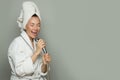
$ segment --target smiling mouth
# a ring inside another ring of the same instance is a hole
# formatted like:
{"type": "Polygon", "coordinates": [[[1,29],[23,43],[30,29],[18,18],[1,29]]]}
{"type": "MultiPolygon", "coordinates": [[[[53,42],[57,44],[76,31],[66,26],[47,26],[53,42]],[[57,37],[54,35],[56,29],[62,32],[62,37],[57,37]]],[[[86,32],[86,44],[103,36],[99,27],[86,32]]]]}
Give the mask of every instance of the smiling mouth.
{"type": "Polygon", "coordinates": [[[31,31],[32,34],[37,35],[39,33],[37,32],[31,31]]]}

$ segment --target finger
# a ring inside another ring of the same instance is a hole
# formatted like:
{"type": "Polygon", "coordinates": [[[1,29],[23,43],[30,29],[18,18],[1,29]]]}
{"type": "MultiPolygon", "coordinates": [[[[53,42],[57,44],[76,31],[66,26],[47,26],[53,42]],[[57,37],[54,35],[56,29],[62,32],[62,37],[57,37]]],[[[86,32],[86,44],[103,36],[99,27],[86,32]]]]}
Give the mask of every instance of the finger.
{"type": "Polygon", "coordinates": [[[51,57],[50,56],[46,54],[45,57],[46,61],[51,61],[51,57]]]}
{"type": "Polygon", "coordinates": [[[47,45],[43,44],[42,47],[43,48],[47,45]]]}
{"type": "Polygon", "coordinates": [[[40,41],[45,43],[46,42],[42,39],[40,39],[40,41]]]}
{"type": "Polygon", "coordinates": [[[42,43],[43,41],[41,38],[38,42],[42,43]]]}
{"type": "Polygon", "coordinates": [[[39,44],[43,45],[44,44],[45,46],[45,42],[41,40],[39,40],[38,43],[39,44]]]}
{"type": "Polygon", "coordinates": [[[45,45],[47,44],[43,41],[40,41],[39,44],[45,45]]]}
{"type": "Polygon", "coordinates": [[[45,55],[43,55],[42,59],[44,64],[47,64],[47,62],[45,58],[45,55]]]}
{"type": "Polygon", "coordinates": [[[39,41],[42,41],[44,39],[39,39],[39,41]]]}

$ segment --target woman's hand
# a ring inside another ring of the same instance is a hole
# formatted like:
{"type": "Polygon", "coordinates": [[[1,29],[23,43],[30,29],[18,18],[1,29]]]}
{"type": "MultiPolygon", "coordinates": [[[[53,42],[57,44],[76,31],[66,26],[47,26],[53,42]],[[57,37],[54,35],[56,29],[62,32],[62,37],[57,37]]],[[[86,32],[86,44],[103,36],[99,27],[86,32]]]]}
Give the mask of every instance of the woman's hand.
{"type": "Polygon", "coordinates": [[[36,53],[38,56],[41,52],[43,47],[44,48],[45,47],[45,43],[43,39],[39,39],[37,43],[36,49],[36,53]]]}
{"type": "Polygon", "coordinates": [[[47,66],[49,62],[50,64],[51,59],[50,55],[48,53],[44,53],[46,54],[43,54],[42,59],[43,64],[42,65],[42,72],[44,73],[48,71],[48,67],[47,66]]]}
{"type": "Polygon", "coordinates": [[[42,59],[44,65],[45,63],[45,65],[49,63],[50,63],[51,59],[50,55],[48,53],[44,53],[46,54],[43,54],[42,59]]]}
{"type": "Polygon", "coordinates": [[[45,47],[45,41],[44,43],[43,39],[39,39],[36,46],[36,50],[32,56],[32,58],[33,64],[35,62],[37,58],[40,54],[41,52],[43,47],[45,47]]]}

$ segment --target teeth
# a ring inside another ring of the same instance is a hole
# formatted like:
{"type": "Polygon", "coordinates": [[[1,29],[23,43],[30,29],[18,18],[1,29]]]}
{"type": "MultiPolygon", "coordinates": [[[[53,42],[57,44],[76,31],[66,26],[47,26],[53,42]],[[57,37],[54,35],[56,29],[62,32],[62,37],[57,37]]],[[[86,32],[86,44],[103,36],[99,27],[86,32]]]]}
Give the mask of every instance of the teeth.
{"type": "Polygon", "coordinates": [[[33,32],[31,33],[37,34],[37,32],[33,32]]]}

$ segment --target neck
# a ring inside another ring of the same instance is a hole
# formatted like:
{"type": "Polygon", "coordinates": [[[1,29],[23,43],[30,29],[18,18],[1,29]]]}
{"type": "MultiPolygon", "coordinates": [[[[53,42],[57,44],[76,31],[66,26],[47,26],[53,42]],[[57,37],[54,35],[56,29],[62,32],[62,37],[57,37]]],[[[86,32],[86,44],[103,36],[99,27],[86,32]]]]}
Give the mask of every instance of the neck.
{"type": "Polygon", "coordinates": [[[30,39],[31,43],[34,49],[34,45],[33,40],[35,39],[31,38],[30,39]]]}
{"type": "Polygon", "coordinates": [[[31,42],[33,42],[34,39],[29,37],[31,42]]]}

